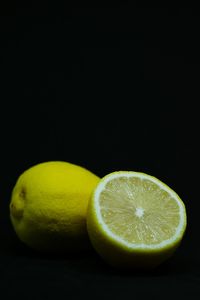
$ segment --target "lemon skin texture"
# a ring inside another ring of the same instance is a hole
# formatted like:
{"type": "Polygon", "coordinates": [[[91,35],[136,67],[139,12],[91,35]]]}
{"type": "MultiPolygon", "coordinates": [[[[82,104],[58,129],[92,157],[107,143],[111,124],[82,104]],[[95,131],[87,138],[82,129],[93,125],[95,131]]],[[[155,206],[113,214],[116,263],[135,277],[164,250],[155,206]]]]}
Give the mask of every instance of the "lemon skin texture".
{"type": "Polygon", "coordinates": [[[86,225],[86,215],[88,202],[94,189],[99,181],[99,177],[82,167],[70,163],[58,161],[40,163],[30,168],[23,173],[18,179],[13,189],[10,204],[10,215],[13,226],[19,239],[27,245],[36,250],[48,252],[75,252],[88,249],[90,246],[86,225]]]}

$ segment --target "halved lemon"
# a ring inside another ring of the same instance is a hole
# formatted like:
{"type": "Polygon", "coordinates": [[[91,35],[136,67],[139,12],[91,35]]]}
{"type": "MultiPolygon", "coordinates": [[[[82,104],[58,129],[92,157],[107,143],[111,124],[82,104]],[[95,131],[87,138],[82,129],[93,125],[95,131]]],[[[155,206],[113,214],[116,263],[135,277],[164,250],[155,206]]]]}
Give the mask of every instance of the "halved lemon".
{"type": "Polygon", "coordinates": [[[183,237],[186,227],[187,222],[185,205],[176,193],[172,189],[155,177],[143,173],[128,171],[112,172],[101,179],[94,192],[89,204],[87,214],[87,225],[89,236],[94,247],[99,254],[109,263],[118,267],[128,267],[145,268],[157,266],[171,256],[179,245],[183,237]]]}

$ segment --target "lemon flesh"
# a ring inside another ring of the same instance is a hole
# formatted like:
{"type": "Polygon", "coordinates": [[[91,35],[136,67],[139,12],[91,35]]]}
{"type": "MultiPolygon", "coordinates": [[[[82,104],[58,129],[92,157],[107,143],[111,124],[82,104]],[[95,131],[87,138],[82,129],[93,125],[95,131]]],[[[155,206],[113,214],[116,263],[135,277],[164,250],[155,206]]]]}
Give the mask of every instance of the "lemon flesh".
{"type": "Polygon", "coordinates": [[[184,204],[176,193],[166,185],[155,177],[143,173],[122,171],[112,173],[104,177],[97,186],[88,208],[88,231],[92,242],[98,253],[110,263],[116,266],[133,267],[153,267],[159,264],[171,256],[180,243],[186,228],[186,213],[184,204]]]}
{"type": "Polygon", "coordinates": [[[40,251],[51,252],[80,251],[89,247],[89,242],[86,225],[86,215],[88,202],[94,189],[99,181],[99,177],[82,167],[66,162],[54,161],[56,162],[45,162],[34,166],[25,171],[18,179],[12,193],[10,205],[10,215],[13,226],[20,240],[29,246],[40,251]]]}

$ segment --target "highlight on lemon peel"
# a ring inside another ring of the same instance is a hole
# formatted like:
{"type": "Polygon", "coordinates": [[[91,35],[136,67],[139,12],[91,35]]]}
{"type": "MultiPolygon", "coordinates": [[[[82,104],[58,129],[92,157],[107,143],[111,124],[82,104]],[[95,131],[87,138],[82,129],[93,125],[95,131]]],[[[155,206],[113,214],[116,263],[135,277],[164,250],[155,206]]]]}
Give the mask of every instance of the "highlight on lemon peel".
{"type": "Polygon", "coordinates": [[[90,239],[95,249],[105,261],[116,267],[125,268],[152,268],[157,266],[172,256],[179,245],[184,235],[186,228],[186,212],[185,205],[177,194],[172,189],[155,177],[139,172],[123,171],[111,173],[101,179],[94,191],[93,195],[88,205],[87,220],[87,226],[90,239]]]}

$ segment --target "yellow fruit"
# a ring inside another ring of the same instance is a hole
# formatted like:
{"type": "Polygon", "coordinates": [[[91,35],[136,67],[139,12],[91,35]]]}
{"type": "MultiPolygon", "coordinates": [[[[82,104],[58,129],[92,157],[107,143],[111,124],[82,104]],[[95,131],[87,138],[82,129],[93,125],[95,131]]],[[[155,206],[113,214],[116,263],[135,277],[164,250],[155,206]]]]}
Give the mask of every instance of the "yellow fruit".
{"type": "Polygon", "coordinates": [[[186,227],[186,213],[184,204],[176,193],[172,189],[156,178],[143,173],[135,172],[122,171],[120,172],[114,172],[101,179],[94,192],[88,206],[87,219],[87,225],[89,236],[93,245],[96,250],[107,262],[116,267],[129,268],[150,268],[155,267],[164,261],[172,255],[182,240],[186,227]]]}
{"type": "Polygon", "coordinates": [[[41,163],[32,167],[24,172],[18,179],[12,193],[10,208],[10,214],[12,223],[17,234],[21,241],[33,248],[42,251],[54,252],[57,251],[77,251],[87,249],[89,245],[89,241],[86,226],[86,215],[88,202],[94,189],[99,181],[98,177],[89,171],[79,166],[65,162],[54,161],[41,163]]]}

